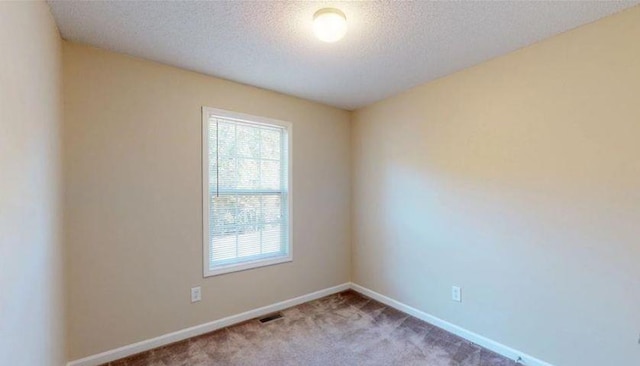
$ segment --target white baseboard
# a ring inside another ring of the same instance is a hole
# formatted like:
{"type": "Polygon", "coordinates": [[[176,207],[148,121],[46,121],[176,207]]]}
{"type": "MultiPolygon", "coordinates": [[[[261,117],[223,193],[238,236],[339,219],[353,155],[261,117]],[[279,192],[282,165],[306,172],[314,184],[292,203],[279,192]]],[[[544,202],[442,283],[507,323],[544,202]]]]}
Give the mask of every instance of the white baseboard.
{"type": "Polygon", "coordinates": [[[275,312],[326,296],[346,290],[350,288],[350,283],[345,283],[340,285],[328,288],[287,300],[263,307],[203,324],[173,332],[132,344],[69,362],[66,366],[96,366],[169,344],[213,331],[238,323],[275,312]]]}
{"type": "Polygon", "coordinates": [[[551,364],[524,353],[475,333],[417,309],[357,284],[351,282],[351,289],[393,308],[427,322],[474,343],[510,359],[515,360],[520,360],[520,364],[530,366],[552,366],[551,364]]]}
{"type": "Polygon", "coordinates": [[[235,324],[268,314],[349,289],[352,289],[368,297],[434,325],[508,358],[514,360],[521,359],[520,363],[527,366],[554,366],[546,362],[453,324],[369,289],[354,283],[346,283],[325,289],[249,311],[163,335],[80,359],[69,362],[66,366],[96,366],[196,336],[217,330],[235,324]]]}

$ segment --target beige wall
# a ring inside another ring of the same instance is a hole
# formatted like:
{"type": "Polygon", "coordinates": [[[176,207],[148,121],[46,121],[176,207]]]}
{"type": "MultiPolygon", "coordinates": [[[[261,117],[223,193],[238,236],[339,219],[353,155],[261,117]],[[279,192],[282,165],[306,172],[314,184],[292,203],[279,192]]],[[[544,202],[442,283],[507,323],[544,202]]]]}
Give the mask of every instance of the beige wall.
{"type": "Polygon", "coordinates": [[[412,90],[356,112],[353,125],[354,183],[354,228],[353,281],[463,327],[557,365],[570,366],[640,364],[640,242],[640,8],[636,8],[412,90]],[[463,286],[463,303],[450,301],[450,286],[463,286]]]}
{"type": "Polygon", "coordinates": [[[66,188],[65,205],[68,250],[70,359],[75,359],[340,284],[349,280],[350,242],[349,113],[343,111],[275,93],[89,47],[64,43],[65,147],[64,152],[66,188]],[[201,184],[201,105],[284,120],[293,123],[293,262],[202,279],[201,184]],[[203,302],[190,304],[190,287],[202,285],[203,302]]]}
{"type": "Polygon", "coordinates": [[[60,175],[59,130],[61,123],[61,46],[58,32],[45,2],[21,3],[0,2],[0,350],[1,364],[19,366],[61,365],[64,361],[64,333],[62,269],[61,212],[59,204],[60,175]]]}

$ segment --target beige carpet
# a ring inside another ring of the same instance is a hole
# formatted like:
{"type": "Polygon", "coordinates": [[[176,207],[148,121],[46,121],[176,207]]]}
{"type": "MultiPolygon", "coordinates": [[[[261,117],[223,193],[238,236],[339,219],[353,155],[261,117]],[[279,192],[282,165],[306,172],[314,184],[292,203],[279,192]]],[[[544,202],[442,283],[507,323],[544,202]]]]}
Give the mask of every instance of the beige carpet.
{"type": "Polygon", "coordinates": [[[515,363],[436,327],[362,296],[352,290],[283,310],[283,318],[262,324],[257,319],[110,363],[111,366],[150,366],[255,365],[417,365],[440,366],[507,366],[515,363]]]}

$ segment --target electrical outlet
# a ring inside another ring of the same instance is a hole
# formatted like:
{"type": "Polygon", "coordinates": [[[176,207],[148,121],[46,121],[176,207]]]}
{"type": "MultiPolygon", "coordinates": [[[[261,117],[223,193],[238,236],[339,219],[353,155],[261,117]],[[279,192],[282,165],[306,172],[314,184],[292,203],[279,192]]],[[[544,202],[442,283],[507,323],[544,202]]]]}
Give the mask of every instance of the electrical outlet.
{"type": "Polygon", "coordinates": [[[463,301],[461,299],[461,288],[457,286],[452,286],[451,293],[451,299],[454,301],[459,302],[463,301]]]}
{"type": "Polygon", "coordinates": [[[197,286],[199,287],[195,287],[191,288],[191,303],[201,301],[201,287],[197,286]]]}

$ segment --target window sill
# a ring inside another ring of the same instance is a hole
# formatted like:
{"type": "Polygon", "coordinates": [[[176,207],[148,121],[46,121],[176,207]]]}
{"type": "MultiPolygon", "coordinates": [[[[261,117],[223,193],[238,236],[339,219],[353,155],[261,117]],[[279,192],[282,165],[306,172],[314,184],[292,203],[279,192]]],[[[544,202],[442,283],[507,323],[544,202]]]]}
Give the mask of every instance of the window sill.
{"type": "Polygon", "coordinates": [[[220,275],[234,272],[243,271],[251,269],[279,264],[288,262],[292,262],[292,256],[288,254],[288,256],[272,258],[273,259],[264,259],[238,264],[232,264],[225,266],[221,266],[214,269],[205,269],[204,272],[203,277],[208,277],[220,275]]]}

